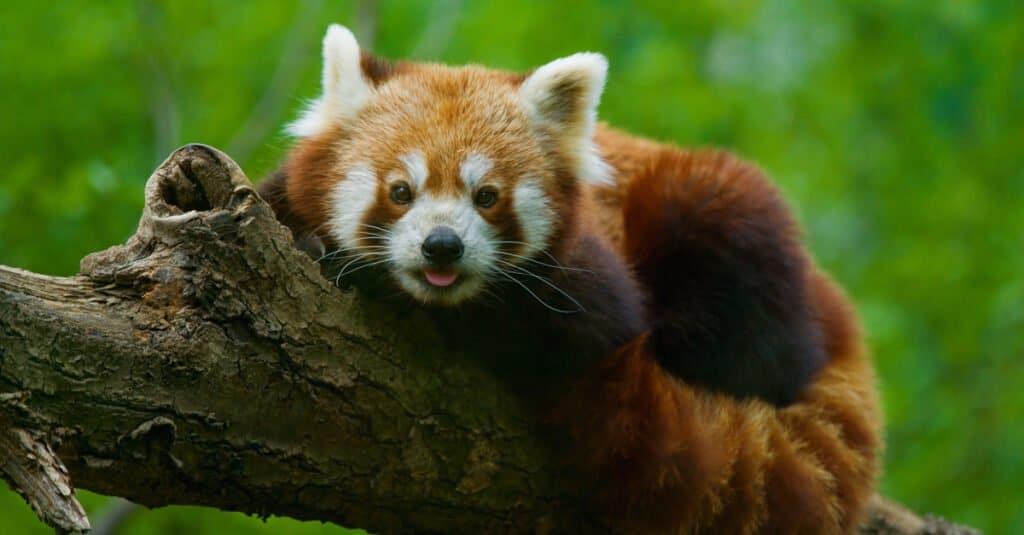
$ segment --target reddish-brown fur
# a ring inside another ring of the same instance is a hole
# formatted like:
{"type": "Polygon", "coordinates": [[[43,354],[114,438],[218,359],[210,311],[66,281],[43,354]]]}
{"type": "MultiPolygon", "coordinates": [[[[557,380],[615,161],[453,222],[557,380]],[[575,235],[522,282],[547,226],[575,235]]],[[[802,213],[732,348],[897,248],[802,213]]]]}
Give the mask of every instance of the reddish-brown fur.
{"type": "MultiPolygon", "coordinates": [[[[275,210],[297,230],[316,233],[326,220],[331,187],[340,179],[341,150],[358,128],[380,132],[366,146],[348,147],[384,171],[394,167],[398,153],[428,146],[433,155],[451,151],[451,158],[431,159],[431,177],[454,177],[466,146],[483,146],[508,177],[531,172],[551,177],[545,187],[561,214],[550,251],[561,261],[581,257],[600,262],[606,242],[624,264],[634,267],[650,308],[652,329],[575,374],[549,421],[574,437],[577,450],[572,456],[597,479],[614,521],[631,531],[666,533],[852,533],[874,488],[881,445],[881,421],[873,370],[855,316],[844,294],[816,267],[802,247],[798,229],[776,189],[757,168],[720,151],[683,151],[599,126],[595,138],[604,158],[615,170],[616,186],[579,185],[561,156],[518,119],[506,97],[494,88],[520,84],[522,76],[475,68],[452,70],[436,65],[399,64],[395,67],[363,56],[363,67],[375,84],[389,77],[406,78],[404,106],[369,107],[358,121],[297,143],[276,181],[264,190],[273,193],[275,210]],[[688,383],[666,370],[653,339],[678,325],[658,326],[659,314],[684,314],[672,321],[685,322],[690,295],[663,281],[659,269],[683,270],[716,254],[716,248],[745,260],[723,271],[725,280],[750,280],[777,293],[751,304],[765,311],[781,310],[782,320],[765,312],[764,329],[778,329],[781,337],[822,351],[821,361],[797,362],[790,390],[799,394],[773,404],[757,396],[736,396],[688,383]],[[598,253],[574,253],[582,244],[598,253]]],[[[381,198],[370,218],[393,221],[404,209],[381,198]]],[[[491,222],[511,217],[506,207],[496,207],[491,222]]],[[[637,292],[632,280],[616,285],[621,292],[637,292]]],[[[439,178],[427,187],[442,193],[448,185],[439,178]]],[[[623,277],[625,270],[611,266],[611,277],[623,277]]]]}
{"type": "Polygon", "coordinates": [[[873,371],[859,338],[860,332],[843,295],[824,275],[815,272],[812,285],[818,321],[825,330],[831,360],[813,382],[800,402],[781,409],[759,400],[743,400],[689,386],[664,371],[648,354],[645,335],[619,350],[579,384],[556,413],[554,422],[567,428],[583,450],[584,468],[596,471],[606,502],[629,530],[656,533],[853,533],[874,490],[881,439],[880,418],[873,371]]]}

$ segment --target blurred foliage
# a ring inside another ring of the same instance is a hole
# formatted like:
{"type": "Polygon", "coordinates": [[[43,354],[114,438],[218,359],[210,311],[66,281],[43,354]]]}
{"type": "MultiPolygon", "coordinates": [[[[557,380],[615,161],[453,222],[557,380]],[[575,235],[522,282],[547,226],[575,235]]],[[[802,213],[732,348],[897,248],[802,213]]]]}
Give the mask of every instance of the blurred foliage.
{"type": "MultiPolygon", "coordinates": [[[[880,371],[889,425],[884,493],[921,511],[933,512],[998,533],[1024,524],[1019,482],[1024,478],[1024,387],[1024,5],[1018,0],[831,0],[705,0],[689,2],[471,2],[387,1],[358,13],[353,4],[315,1],[184,2],[138,1],[35,3],[4,2],[0,8],[4,29],[0,42],[0,162],[0,263],[55,274],[73,274],[82,255],[123,241],[135,228],[147,175],[174,147],[193,140],[227,149],[254,179],[273,169],[289,143],[279,129],[318,88],[320,37],[331,20],[351,24],[382,55],[525,69],[578,50],[602,50],[612,63],[601,111],[606,120],[627,130],[680,144],[726,146],[761,164],[783,186],[801,216],[817,259],[851,292],[864,318],[880,371]]],[[[133,516],[130,533],[216,533],[256,531],[260,520],[198,508],[172,508],[133,516]]],[[[0,489],[0,529],[8,533],[48,533],[14,494],[0,489]]],[[[336,528],[279,519],[266,524],[267,533],[341,532],[336,528]]],[[[90,510],[102,509],[103,497],[87,495],[90,510]]]]}

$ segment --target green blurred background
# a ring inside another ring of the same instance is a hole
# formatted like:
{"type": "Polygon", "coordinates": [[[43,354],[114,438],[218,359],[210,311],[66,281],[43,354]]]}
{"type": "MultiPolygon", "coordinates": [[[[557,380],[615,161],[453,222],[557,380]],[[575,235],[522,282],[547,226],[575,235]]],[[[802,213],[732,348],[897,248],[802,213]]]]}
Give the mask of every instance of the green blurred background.
{"type": "MultiPolygon", "coordinates": [[[[289,143],[280,128],[318,88],[319,41],[329,21],[347,23],[381,55],[524,69],[579,50],[600,50],[610,58],[610,78],[601,108],[605,120],[634,132],[681,144],[726,146],[761,164],[782,185],[805,224],[816,257],[852,294],[866,323],[879,366],[889,426],[884,493],[921,511],[936,513],[998,533],[1024,525],[1021,485],[1024,472],[1024,202],[1024,4],[1019,0],[702,1],[680,2],[427,2],[230,1],[204,2],[147,1],[2,3],[0,60],[0,263],[52,274],[73,275],[82,255],[121,242],[132,233],[140,213],[143,183],[154,168],[174,147],[196,140],[226,149],[255,180],[275,167],[289,143]]],[[[279,519],[268,521],[199,508],[177,507],[134,513],[121,533],[341,532],[337,527],[279,519]]],[[[0,532],[48,533],[16,495],[0,485],[0,532]]],[[[108,498],[82,493],[95,521],[110,508],[108,498]]]]}

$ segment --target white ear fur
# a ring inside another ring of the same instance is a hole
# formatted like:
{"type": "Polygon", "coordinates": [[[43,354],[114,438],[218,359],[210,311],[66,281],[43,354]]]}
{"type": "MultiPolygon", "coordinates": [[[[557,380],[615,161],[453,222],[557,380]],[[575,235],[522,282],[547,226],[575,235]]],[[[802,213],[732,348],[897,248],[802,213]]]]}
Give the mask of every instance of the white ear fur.
{"type": "Polygon", "coordinates": [[[339,24],[331,24],[328,29],[323,41],[322,95],[310,103],[297,120],[286,127],[288,133],[297,137],[308,137],[324,132],[332,125],[351,118],[365,105],[372,93],[373,88],[363,75],[359,45],[351,31],[339,24]]]}
{"type": "Polygon", "coordinates": [[[536,69],[520,86],[520,94],[538,126],[551,132],[565,153],[574,159],[575,169],[579,178],[586,181],[609,184],[614,183],[609,166],[602,160],[593,139],[597,108],[607,75],[607,60],[602,54],[587,52],[573,55],[555,60],[536,69]]]}

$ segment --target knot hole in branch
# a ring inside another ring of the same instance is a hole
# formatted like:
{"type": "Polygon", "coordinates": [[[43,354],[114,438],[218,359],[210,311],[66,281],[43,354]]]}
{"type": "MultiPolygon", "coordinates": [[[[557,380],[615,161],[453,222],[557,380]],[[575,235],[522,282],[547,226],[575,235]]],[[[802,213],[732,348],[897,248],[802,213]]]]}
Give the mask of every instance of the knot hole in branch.
{"type": "Polygon", "coordinates": [[[161,167],[162,173],[157,173],[156,197],[149,199],[151,203],[161,208],[160,212],[171,212],[160,215],[171,215],[194,211],[208,211],[219,208],[229,208],[232,203],[232,195],[237,185],[247,181],[236,163],[223,153],[211,147],[200,144],[190,144],[179,149],[170,156],[161,167]]]}

